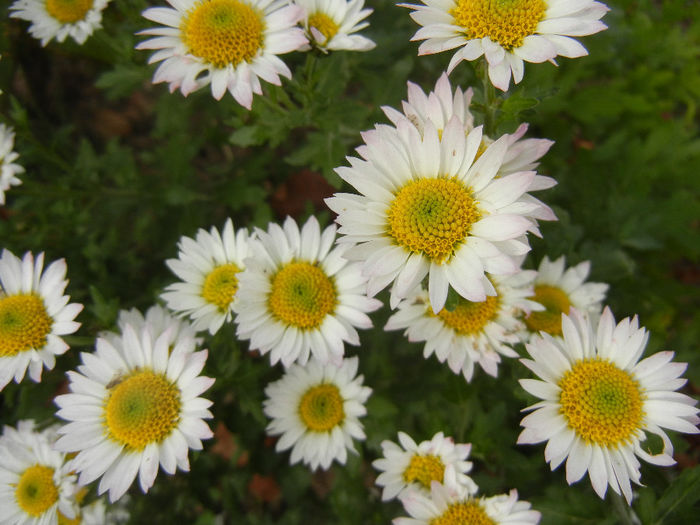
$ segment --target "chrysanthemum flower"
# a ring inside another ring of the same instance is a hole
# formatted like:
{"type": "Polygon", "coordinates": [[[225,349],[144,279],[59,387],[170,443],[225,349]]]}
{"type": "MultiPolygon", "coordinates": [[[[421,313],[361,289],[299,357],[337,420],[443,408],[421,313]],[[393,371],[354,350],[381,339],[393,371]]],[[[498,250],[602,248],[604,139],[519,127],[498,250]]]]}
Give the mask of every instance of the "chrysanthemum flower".
{"type": "Polygon", "coordinates": [[[168,82],[171,92],[179,88],[184,96],[211,83],[211,94],[219,101],[228,90],[237,102],[248,109],[252,106],[253,94],[262,94],[259,78],[276,85],[281,85],[280,75],[291,78],[291,71],[277,55],[295,51],[308,42],[301,28],[295,26],[302,16],[302,8],[279,0],[167,0],[173,8],[154,7],[144,11],[143,17],[166,26],[140,31],[141,35],[156,36],[137,45],[137,49],[159,50],[151,56],[149,63],[164,61],[155,72],[153,83],[168,82]]]}
{"type": "Polygon", "coordinates": [[[280,361],[286,367],[296,361],[304,364],[311,354],[322,362],[333,361],[338,365],[344,353],[344,341],[354,345],[360,344],[356,328],[371,328],[371,321],[366,314],[379,308],[382,302],[365,296],[366,279],[362,275],[359,263],[350,263],[343,257],[347,246],[333,248],[337,229],[334,224],[321,231],[317,219],[311,216],[300,230],[295,221],[288,217],[282,227],[271,223],[267,231],[257,230],[258,239],[251,244],[253,255],[246,261],[248,269],[240,275],[240,287],[234,309],[236,313],[237,337],[250,341],[250,350],[257,349],[264,354],[269,352],[272,365],[280,361]]]}
{"type": "Polygon", "coordinates": [[[39,254],[35,261],[31,252],[27,252],[21,260],[5,248],[0,257],[0,391],[12,378],[17,384],[23,379],[28,369],[32,380],[39,383],[44,365],[49,370],[53,369],[56,355],[62,355],[70,348],[60,336],[75,333],[81,324],[73,320],[84,307],[80,304],[74,303],[68,304],[70,297],[63,294],[68,282],[65,278],[67,269],[64,259],[52,262],[43,273],[44,253],[39,254]]]}
{"type": "Polygon", "coordinates": [[[473,61],[484,55],[488,64],[488,75],[493,85],[504,91],[509,88],[511,73],[515,83],[519,83],[523,78],[524,62],[540,63],[547,61],[553,62],[556,56],[574,58],[586,55],[587,51],[579,42],[569,37],[591,35],[607,28],[600,20],[609,9],[605,4],[592,0],[571,1],[565,0],[421,0],[424,5],[398,4],[413,10],[411,16],[415,22],[422,26],[411,39],[426,41],[419,46],[419,55],[431,54],[458,48],[448,65],[448,74],[462,60],[473,61]]]}
{"type": "Polygon", "coordinates": [[[474,494],[479,490],[471,478],[466,475],[472,468],[472,463],[466,460],[471,450],[471,444],[455,444],[451,437],[445,437],[442,432],[435,434],[431,440],[416,444],[412,438],[403,432],[398,432],[400,446],[389,440],[381,442],[383,457],[372,462],[372,466],[381,472],[375,482],[383,488],[382,499],[387,500],[400,496],[407,490],[423,490],[426,494],[430,493],[432,480],[443,484],[446,467],[451,465],[455,472],[457,482],[468,490],[470,494],[474,494]]]}
{"type": "Polygon", "coordinates": [[[525,322],[528,329],[533,335],[543,331],[551,335],[562,336],[561,315],[568,314],[571,307],[588,315],[599,316],[608,288],[608,284],[595,282],[585,282],[590,272],[590,261],[585,261],[567,269],[564,255],[552,262],[545,256],[539,266],[534,284],[534,294],[530,299],[544,306],[544,310],[534,311],[525,317],[525,322]]]}
{"type": "Polygon", "coordinates": [[[508,147],[508,137],[502,137],[489,146],[476,158],[482,139],[482,129],[478,127],[465,134],[463,122],[453,115],[440,135],[433,121],[427,120],[422,134],[413,124],[401,120],[396,127],[380,126],[362,135],[366,143],[357,150],[363,159],[349,157],[350,167],[337,167],[336,172],[363,195],[337,194],[325,202],[338,216],[340,242],[354,244],[345,254],[349,259],[363,261],[363,273],[369,277],[368,294],[372,296],[392,282],[391,305],[393,309],[427,276],[430,301],[435,313],[443,309],[450,286],[469,301],[485,301],[487,296],[497,294],[484,272],[496,275],[513,274],[520,268],[518,257],[530,250],[524,233],[535,228],[529,217],[541,206],[534,202],[524,202],[522,197],[535,178],[535,171],[523,171],[496,178],[508,147]]]}
{"type": "Polygon", "coordinates": [[[63,519],[73,519],[76,515],[78,506],[74,497],[77,491],[76,476],[70,472],[70,465],[66,463],[64,454],[52,449],[55,433],[53,428],[40,432],[36,431],[33,420],[24,420],[19,422],[16,429],[5,425],[0,441],[0,508],[2,512],[0,523],[8,524],[42,525],[59,523],[59,513],[63,519]]]}
{"type": "Polygon", "coordinates": [[[315,47],[325,52],[336,50],[369,51],[377,45],[372,41],[364,36],[353,34],[367,27],[370,23],[362,21],[372,13],[373,9],[363,9],[365,0],[294,0],[295,4],[301,6],[304,10],[302,24],[310,43],[315,47]]]}
{"type": "Polygon", "coordinates": [[[319,468],[328,469],[334,460],[345,465],[348,450],[355,452],[353,441],[366,439],[359,418],[366,414],[365,403],[371,393],[371,388],[362,385],[364,376],[356,376],[359,362],[357,357],[344,359],[339,367],[331,363],[325,365],[313,358],[304,366],[294,365],[287,369],[281,379],[268,385],[265,390],[264,412],[272,420],[267,427],[267,434],[280,437],[276,445],[277,452],[292,448],[290,460],[291,464],[301,461],[313,470],[319,468]]]}
{"type": "Polygon", "coordinates": [[[0,123],[0,205],[5,204],[5,192],[12,186],[20,185],[23,182],[16,176],[24,172],[24,168],[18,164],[14,162],[19,156],[14,150],[13,152],[15,134],[12,128],[0,123]]]}
{"type": "Polygon", "coordinates": [[[101,28],[102,12],[110,0],[16,0],[10,8],[10,16],[31,22],[29,32],[34,38],[39,39],[43,47],[54,38],[59,42],[63,42],[69,35],[79,44],[83,44],[95,30],[101,28]]]}
{"type": "Polygon", "coordinates": [[[146,493],[154,482],[160,464],[165,472],[173,474],[177,468],[189,471],[188,449],[201,450],[201,440],[212,437],[212,432],[203,420],[213,417],[208,408],[213,403],[199,396],[211,386],[213,379],[199,375],[207,359],[207,350],[195,352],[195,340],[182,335],[171,350],[168,332],[155,336],[147,325],[138,333],[128,324],[119,339],[97,338],[95,353],[81,353],[82,362],[77,371],[68,372],[70,393],[56,397],[55,401],[59,408],[57,415],[69,422],[58,430],[62,436],[55,445],[58,450],[78,453],[71,465],[80,474],[79,483],[85,485],[101,477],[98,489],[100,494],[109,491],[109,499],[114,502],[123,495],[138,475],[141,488],[146,493]]]}
{"type": "Polygon", "coordinates": [[[603,498],[609,485],[614,492],[623,494],[629,503],[632,498],[631,481],[640,485],[640,464],[635,455],[655,465],[674,465],[672,443],[662,428],[688,433],[698,433],[698,410],[693,399],[675,391],[687,382],[680,377],[688,364],[672,362],[673,352],[660,352],[640,361],[648,339],[647,331],[639,327],[637,318],[626,318],[616,325],[610,309],[606,307],[596,328],[590,318],[573,309],[570,316],[562,315],[563,338],[554,338],[545,333],[526,346],[531,358],[521,361],[541,379],[524,379],[519,382],[525,390],[543,400],[528,408],[535,411],[522,420],[523,429],[517,443],[537,443],[546,441],[545,458],[553,470],[566,459],[566,479],[569,484],[576,483],[587,471],[596,494],[603,498]],[[659,435],[663,443],[663,451],[653,455],[640,446],[648,433],[659,435]]]}
{"type": "Polygon", "coordinates": [[[221,234],[214,226],[209,232],[199,228],[195,239],[183,236],[178,243],[179,252],[177,259],[168,259],[165,264],[183,281],[168,285],[161,297],[172,311],[191,318],[196,330],[207,329],[213,336],[224,323],[231,320],[241,272],[245,269],[244,260],[249,254],[248,246],[250,239],[247,229],[242,228],[235,232],[232,221],[228,219],[221,234]]]}
{"type": "Polygon", "coordinates": [[[406,329],[406,334],[410,342],[425,341],[424,358],[434,353],[440,362],[446,362],[455,374],[462,374],[467,381],[471,381],[476,363],[486,372],[495,378],[502,355],[508,357],[519,357],[511,347],[522,340],[522,332],[526,329],[521,319],[523,312],[540,309],[542,306],[527,299],[532,293],[532,284],[536,271],[521,271],[505,278],[490,277],[497,294],[481,302],[472,302],[462,298],[451,312],[444,308],[437,314],[433,312],[427,293],[421,288],[414,297],[401,302],[398,306],[398,311],[389,318],[385,330],[406,329]]]}

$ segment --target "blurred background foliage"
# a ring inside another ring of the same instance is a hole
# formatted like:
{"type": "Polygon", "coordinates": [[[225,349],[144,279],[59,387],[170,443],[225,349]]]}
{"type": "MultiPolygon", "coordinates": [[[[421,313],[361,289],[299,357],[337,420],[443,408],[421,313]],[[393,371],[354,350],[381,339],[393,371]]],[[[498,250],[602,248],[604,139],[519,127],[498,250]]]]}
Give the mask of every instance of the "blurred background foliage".
{"type": "MultiPolygon", "coordinates": [[[[408,41],[417,28],[404,9],[384,0],[371,0],[370,27],[363,32],[378,43],[375,51],[314,56],[294,53],[283,57],[295,74],[280,87],[264,85],[266,97],[256,97],[250,113],[227,96],[217,103],[206,88],[185,98],[149,81],[155,68],[146,64],[148,53],[134,50],[137,32],[150,24],[139,15],[150,4],[142,0],[112,1],[104,13],[103,28],[82,45],[50,43],[45,49],[26,33],[26,24],[4,16],[0,24],[0,115],[17,130],[16,148],[27,171],[0,210],[0,245],[20,255],[28,250],[67,260],[72,300],[85,304],[80,332],[68,339],[73,348],[40,383],[10,384],[0,395],[0,423],[11,424],[29,416],[48,423],[54,415],[53,395],[65,389],[65,372],[79,364],[79,351],[90,351],[98,331],[113,328],[119,308],[149,308],[165,285],[175,281],[163,262],[176,254],[177,239],[234,217],[235,226],[262,227],[289,214],[302,221],[312,212],[326,225],[333,219],[322,200],[343,186],[334,171],[361,142],[360,132],[386,120],[379,106],[400,106],[409,79],[430,91],[451,54],[417,57],[417,44],[408,41]]],[[[556,140],[539,171],[558,179],[558,186],[537,196],[555,208],[560,221],[542,224],[543,239],[535,241],[527,265],[535,268],[542,256],[566,255],[569,263],[592,260],[592,280],[611,283],[608,302],[618,318],[636,314],[652,334],[647,353],[669,348],[689,364],[687,393],[698,396],[700,384],[700,263],[698,102],[700,98],[700,4],[692,0],[615,0],[605,20],[610,30],[582,39],[591,56],[575,60],[561,59],[559,66],[527,64],[524,82],[511,90],[499,113],[498,133],[514,131],[520,121],[530,122],[529,136],[556,140]]],[[[389,314],[388,307],[374,315],[375,329],[361,334],[362,346],[345,350],[360,357],[360,368],[373,392],[364,421],[367,438],[345,465],[313,473],[274,451],[274,442],[264,434],[263,388],[282,374],[236,340],[233,325],[206,340],[211,355],[205,371],[218,380],[206,396],[213,400],[215,438],[191,456],[192,472],[160,476],[148,496],[131,487],[132,523],[383,524],[404,513],[399,503],[382,504],[370,462],[381,454],[380,443],[403,429],[420,442],[438,431],[473,444],[474,478],[487,496],[515,488],[543,514],[542,524],[617,524],[610,499],[599,501],[586,480],[568,488],[562,467],[552,474],[543,459],[543,446],[515,447],[522,409],[533,401],[516,383],[528,373],[515,359],[502,364],[496,380],[479,371],[470,385],[433,359],[422,359],[422,346],[381,330],[389,314]]],[[[634,509],[643,524],[697,523],[697,502],[700,497],[700,439],[673,435],[678,466],[665,469],[644,466],[634,509]]],[[[461,63],[450,77],[464,88],[477,84],[471,64],[461,63]]]]}

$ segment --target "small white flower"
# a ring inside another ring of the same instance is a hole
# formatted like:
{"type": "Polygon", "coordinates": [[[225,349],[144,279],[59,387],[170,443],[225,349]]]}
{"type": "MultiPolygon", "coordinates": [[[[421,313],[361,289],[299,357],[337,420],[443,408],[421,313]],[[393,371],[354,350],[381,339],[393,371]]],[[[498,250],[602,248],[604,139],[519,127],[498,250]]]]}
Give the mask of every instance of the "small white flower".
{"type": "Polygon", "coordinates": [[[325,52],[336,50],[369,51],[377,45],[372,41],[364,36],[353,34],[367,27],[369,23],[363,20],[371,14],[372,9],[363,9],[365,0],[294,0],[294,3],[304,9],[304,15],[302,21],[308,39],[316,47],[325,52]]]}
{"type": "Polygon", "coordinates": [[[12,186],[20,185],[23,182],[17,176],[26,170],[14,161],[20,156],[13,150],[15,133],[12,128],[0,123],[0,205],[5,204],[5,193],[12,186]]]}
{"type": "Polygon", "coordinates": [[[265,390],[264,412],[272,420],[267,427],[267,434],[280,437],[276,445],[277,452],[292,448],[290,459],[291,464],[301,461],[314,470],[318,468],[328,469],[334,460],[345,465],[348,450],[355,452],[353,441],[366,439],[359,418],[366,414],[365,403],[371,393],[371,388],[362,385],[364,376],[356,376],[359,362],[357,357],[344,359],[339,367],[331,363],[324,365],[313,358],[304,366],[293,365],[287,369],[281,379],[268,385],[265,390]]]}
{"type": "Polygon", "coordinates": [[[183,337],[194,339],[197,345],[202,344],[203,338],[197,336],[197,332],[192,324],[185,319],[177,318],[172,315],[169,310],[159,305],[154,305],[147,310],[145,316],[140,311],[135,308],[128,310],[121,310],[118,315],[117,324],[120,333],[107,331],[100,333],[100,337],[108,339],[112,342],[120,337],[128,324],[139,334],[147,325],[154,339],[161,334],[165,333],[169,334],[168,344],[172,348],[179,339],[183,337]]]}

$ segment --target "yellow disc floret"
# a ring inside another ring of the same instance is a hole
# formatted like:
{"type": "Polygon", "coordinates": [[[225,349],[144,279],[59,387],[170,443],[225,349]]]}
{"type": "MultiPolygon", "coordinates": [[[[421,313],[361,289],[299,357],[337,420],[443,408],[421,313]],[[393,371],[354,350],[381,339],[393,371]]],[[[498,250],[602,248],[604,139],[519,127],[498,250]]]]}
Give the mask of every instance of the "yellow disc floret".
{"type": "Polygon", "coordinates": [[[93,0],[46,0],[45,5],[47,13],[61,23],[66,24],[74,23],[84,19],[87,13],[93,7],[93,0]]]}
{"type": "Polygon", "coordinates": [[[410,483],[416,482],[421,484],[425,488],[430,490],[431,482],[434,481],[443,482],[445,467],[440,457],[432,455],[420,455],[414,454],[411,458],[410,463],[403,473],[403,478],[405,482],[410,483]]]}
{"type": "Polygon", "coordinates": [[[473,223],[481,217],[471,191],[465,185],[456,179],[438,178],[427,178],[408,183],[397,192],[387,212],[389,235],[400,245],[415,253],[421,253],[436,263],[442,263],[454,253],[458,245],[466,239],[473,223]]]}
{"type": "Polygon", "coordinates": [[[238,282],[237,275],[241,270],[234,263],[229,263],[217,267],[208,274],[205,279],[202,290],[202,297],[208,302],[217,306],[220,312],[226,312],[233,300],[238,288],[238,282]]]}
{"type": "MultiPolygon", "coordinates": [[[[481,332],[485,326],[497,316],[500,303],[498,296],[487,296],[486,300],[481,302],[474,302],[461,298],[454,310],[450,311],[446,309],[441,310],[437,315],[443,322],[446,325],[453,329],[458,335],[473,335],[481,332]]],[[[432,315],[432,308],[427,311],[432,315]]]]}
{"type": "Polygon", "coordinates": [[[558,287],[549,285],[536,285],[534,288],[535,295],[530,299],[544,306],[545,310],[532,312],[525,318],[525,322],[529,330],[533,332],[543,331],[552,335],[558,336],[562,335],[562,330],[561,317],[562,313],[569,314],[571,303],[567,294],[558,287]]]}
{"type": "Polygon", "coordinates": [[[643,417],[643,397],[638,382],[627,372],[620,369],[611,362],[597,358],[583,360],[576,363],[571,370],[567,371],[559,382],[560,391],[560,410],[571,428],[588,443],[592,443],[602,446],[612,446],[629,441],[640,428],[643,417]]]}
{"type": "Polygon", "coordinates": [[[264,18],[261,12],[244,2],[236,0],[201,0],[184,16],[180,27],[183,41],[191,53],[218,68],[224,68],[229,65],[236,66],[244,61],[251,62],[263,46],[264,18]]]}
{"type": "Polygon", "coordinates": [[[440,516],[430,520],[429,525],[496,525],[496,522],[489,517],[483,507],[477,501],[473,500],[472,501],[452,503],[440,516]]]}
{"type": "Polygon", "coordinates": [[[55,469],[42,465],[37,464],[26,469],[21,476],[15,490],[15,498],[18,505],[25,513],[33,517],[39,517],[54,505],[59,500],[59,493],[53,479],[55,469]]]}
{"type": "Polygon", "coordinates": [[[488,36],[491,41],[495,42],[508,51],[521,46],[525,37],[534,34],[540,21],[544,18],[547,7],[545,0],[456,0],[456,6],[448,12],[453,16],[456,25],[460,26],[468,39],[480,39],[488,36]]]}
{"type": "Polygon", "coordinates": [[[317,12],[308,17],[308,25],[309,29],[314,28],[318,30],[325,38],[322,44],[326,43],[337,34],[339,27],[333,19],[323,12],[317,12]]]}
{"type": "Polygon", "coordinates": [[[289,262],[271,278],[271,290],[268,300],[270,310],[274,315],[285,323],[305,330],[318,328],[326,316],[334,311],[337,301],[337,295],[333,281],[316,265],[306,262],[289,262]]]}
{"type": "Polygon", "coordinates": [[[345,417],[344,408],[344,402],[337,385],[324,383],[311,388],[306,391],[302,397],[298,408],[300,417],[305,426],[310,430],[316,432],[328,432],[343,422],[345,417]]]}
{"type": "Polygon", "coordinates": [[[166,438],[179,423],[181,403],[179,389],[164,376],[149,370],[138,370],[111,387],[105,408],[105,425],[108,436],[114,440],[132,450],[142,450],[150,443],[159,442],[166,438]]]}
{"type": "Polygon", "coordinates": [[[33,294],[20,294],[18,295],[4,296],[0,295],[0,357],[10,357],[24,351],[43,348],[46,344],[48,335],[51,331],[53,321],[48,315],[42,299],[38,296],[33,294]]]}

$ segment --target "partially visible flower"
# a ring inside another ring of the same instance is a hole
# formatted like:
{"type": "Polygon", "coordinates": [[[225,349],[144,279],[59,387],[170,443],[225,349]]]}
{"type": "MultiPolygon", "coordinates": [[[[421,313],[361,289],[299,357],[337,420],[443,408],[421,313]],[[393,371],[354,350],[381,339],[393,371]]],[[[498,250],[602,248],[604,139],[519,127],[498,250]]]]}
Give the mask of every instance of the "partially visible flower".
{"type": "Polygon", "coordinates": [[[534,295],[529,299],[542,305],[544,309],[529,313],[525,318],[525,323],[532,336],[542,331],[555,336],[562,336],[561,314],[567,314],[572,307],[583,313],[597,317],[600,313],[609,285],[604,283],[592,282],[585,282],[590,272],[590,261],[584,261],[565,270],[565,255],[552,262],[545,256],[540,263],[534,283],[534,295]]]}
{"type": "Polygon", "coordinates": [[[605,4],[592,0],[571,1],[567,0],[514,0],[506,2],[491,0],[421,0],[423,4],[398,4],[413,10],[410,15],[421,27],[410,40],[426,40],[419,46],[418,55],[432,54],[458,48],[448,65],[448,74],[462,60],[473,61],[484,55],[488,66],[489,79],[493,85],[504,91],[509,88],[511,76],[516,84],[522,80],[524,72],[524,62],[540,63],[547,61],[553,62],[557,56],[572,58],[588,55],[586,50],[578,41],[569,37],[591,35],[607,28],[600,20],[609,9],[605,4]]]}
{"type": "Polygon", "coordinates": [[[59,523],[59,517],[73,519],[79,510],[75,497],[77,491],[76,476],[72,473],[63,453],[53,450],[52,445],[55,439],[55,428],[50,428],[42,432],[37,431],[33,420],[22,420],[18,424],[16,429],[5,425],[0,441],[0,507],[2,514],[0,521],[4,524],[44,525],[59,523]]]}
{"type": "Polygon", "coordinates": [[[17,176],[25,171],[22,166],[13,162],[20,156],[13,150],[15,133],[12,128],[0,123],[0,205],[5,204],[5,192],[12,186],[20,185],[23,182],[17,176]]]}
{"type": "Polygon", "coordinates": [[[367,51],[373,49],[376,45],[373,41],[363,36],[353,34],[367,27],[369,23],[363,20],[371,14],[372,9],[363,9],[365,0],[294,0],[295,4],[300,6],[305,10],[302,22],[307,37],[312,45],[324,52],[338,50],[367,51]]]}
{"type": "Polygon", "coordinates": [[[356,328],[368,329],[373,325],[366,314],[381,307],[381,302],[365,295],[366,278],[362,276],[359,263],[349,263],[344,257],[347,246],[334,246],[337,228],[333,224],[322,231],[316,218],[311,216],[300,230],[295,220],[288,217],[282,227],[274,223],[270,224],[267,231],[257,230],[258,239],[251,244],[252,256],[246,261],[247,269],[240,275],[240,288],[234,308],[236,313],[237,337],[250,341],[250,350],[257,349],[264,354],[269,352],[272,365],[280,361],[286,367],[296,361],[304,364],[311,354],[323,363],[330,360],[338,364],[344,355],[344,342],[359,345],[359,337],[356,328]]]}
{"type": "Polygon", "coordinates": [[[81,325],[73,320],[83,308],[82,304],[68,303],[70,297],[63,294],[67,285],[65,260],[61,259],[50,264],[43,273],[44,254],[40,253],[35,260],[31,252],[27,252],[21,260],[5,248],[0,257],[0,391],[13,379],[17,384],[23,379],[28,369],[32,381],[40,382],[43,366],[50,370],[55,366],[55,356],[64,354],[70,348],[60,336],[74,333],[81,325]]]}
{"type": "Polygon", "coordinates": [[[525,270],[508,277],[491,276],[490,279],[496,291],[496,295],[488,296],[485,301],[474,302],[461,298],[451,311],[444,308],[435,315],[431,306],[428,295],[421,286],[415,296],[401,302],[398,306],[398,311],[389,318],[384,330],[406,329],[405,333],[411,342],[425,341],[424,354],[425,359],[434,353],[440,362],[446,362],[455,374],[462,374],[467,381],[471,381],[476,363],[487,373],[495,378],[502,355],[511,358],[519,356],[511,347],[522,340],[525,327],[521,319],[524,313],[544,308],[527,298],[533,294],[532,283],[537,272],[525,270]]]}
{"type": "Polygon", "coordinates": [[[85,485],[101,477],[98,489],[99,494],[109,491],[109,498],[113,503],[124,494],[138,475],[141,488],[146,493],[153,484],[160,465],[166,473],[173,474],[178,469],[189,471],[188,449],[202,450],[201,440],[211,438],[213,434],[204,420],[213,417],[208,409],[212,402],[198,396],[213,384],[213,379],[199,375],[207,359],[207,350],[195,351],[195,339],[183,334],[171,349],[169,332],[156,335],[148,324],[137,331],[130,325],[126,325],[120,338],[97,338],[95,353],[81,353],[82,364],[77,371],[68,372],[70,393],[55,397],[59,409],[57,415],[69,422],[57,430],[62,436],[55,445],[58,450],[77,453],[71,464],[80,475],[79,484],[85,485]]]}
{"type": "Polygon", "coordinates": [[[95,30],[101,28],[102,12],[110,0],[16,0],[10,8],[10,16],[31,22],[29,32],[34,38],[39,39],[43,47],[54,38],[59,42],[63,42],[69,35],[79,44],[83,44],[95,30]]]}
{"type": "Polygon", "coordinates": [[[518,443],[532,444],[546,441],[545,458],[553,470],[566,459],[566,477],[569,484],[576,483],[587,471],[596,494],[603,498],[609,485],[614,492],[623,494],[629,503],[633,497],[630,481],[640,485],[640,464],[636,456],[656,465],[668,466],[674,464],[672,443],[662,428],[688,433],[699,433],[696,400],[675,391],[687,383],[681,376],[688,364],[672,362],[673,352],[659,352],[640,361],[648,339],[648,332],[639,326],[637,318],[626,318],[617,324],[610,309],[606,307],[598,323],[574,309],[562,318],[563,338],[555,338],[544,333],[526,346],[531,358],[520,360],[540,379],[524,379],[519,382],[525,390],[541,400],[527,409],[534,411],[522,420],[523,430],[518,439],[518,443]],[[660,436],[664,449],[654,456],[641,447],[648,433],[660,436]]]}
{"type": "Polygon", "coordinates": [[[127,325],[130,325],[137,333],[148,327],[154,341],[160,335],[164,333],[169,333],[168,344],[172,348],[180,338],[184,337],[194,339],[197,344],[203,343],[203,338],[197,336],[197,332],[192,324],[188,320],[175,317],[165,308],[159,305],[153,305],[146,312],[145,317],[140,311],[135,308],[120,311],[117,320],[118,332],[103,331],[99,336],[112,341],[120,337],[127,325]]]}
{"type": "Polygon", "coordinates": [[[138,44],[135,48],[157,50],[150,58],[149,63],[162,62],[155,73],[153,83],[168,82],[171,92],[179,88],[184,96],[211,83],[211,94],[219,101],[228,90],[238,103],[248,109],[252,108],[253,94],[262,94],[260,78],[275,85],[281,85],[280,75],[291,79],[291,71],[277,55],[295,51],[308,42],[302,29],[296,26],[303,14],[301,8],[281,0],[167,0],[174,8],[154,7],[143,11],[144,17],[163,26],[145,30],[138,34],[156,37],[138,44]]]}
{"type": "Polygon", "coordinates": [[[128,522],[130,515],[128,508],[126,504],[129,500],[129,496],[125,496],[117,502],[107,505],[104,498],[100,498],[80,508],[80,518],[79,525],[123,525],[128,522]]]}
{"type": "Polygon", "coordinates": [[[466,460],[471,450],[471,444],[455,444],[452,438],[444,436],[442,432],[435,434],[431,440],[416,444],[412,438],[403,432],[398,432],[398,438],[401,446],[387,440],[381,442],[383,457],[372,462],[373,467],[381,472],[374,483],[383,487],[382,499],[387,500],[401,496],[408,490],[420,490],[426,493],[430,492],[432,481],[444,482],[446,468],[451,465],[454,470],[457,482],[467,488],[468,492],[473,495],[478,491],[478,487],[467,474],[472,469],[472,463],[466,460]]]}
{"type": "Polygon", "coordinates": [[[367,413],[364,405],[371,393],[371,388],[362,385],[364,376],[356,376],[359,362],[357,357],[344,359],[339,367],[331,363],[323,365],[313,358],[304,366],[293,365],[287,369],[281,379],[268,385],[265,390],[264,412],[272,420],[267,427],[267,433],[272,436],[280,436],[275,448],[278,452],[292,448],[290,459],[291,464],[301,461],[313,470],[319,468],[328,469],[334,460],[345,465],[348,450],[355,453],[353,441],[366,439],[359,418],[367,413]]]}
{"type": "Polygon", "coordinates": [[[246,228],[242,228],[235,232],[232,220],[228,218],[221,234],[214,226],[209,232],[199,229],[194,239],[183,236],[178,243],[179,252],[177,259],[167,259],[166,264],[182,281],[167,286],[161,296],[168,308],[182,316],[190,316],[196,330],[208,330],[213,336],[224,323],[232,320],[233,308],[237,295],[240,275],[245,268],[244,259],[248,256],[250,237],[246,228]]]}

